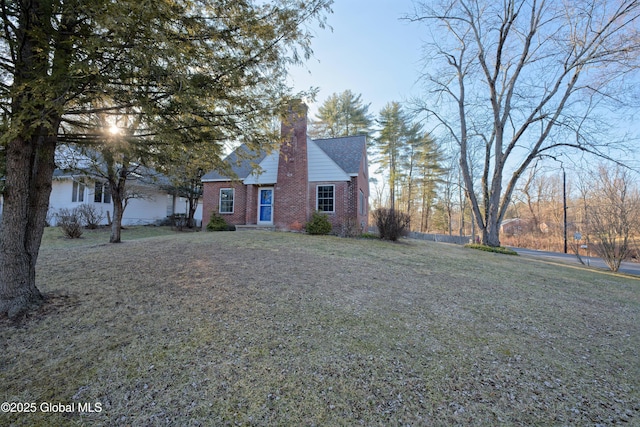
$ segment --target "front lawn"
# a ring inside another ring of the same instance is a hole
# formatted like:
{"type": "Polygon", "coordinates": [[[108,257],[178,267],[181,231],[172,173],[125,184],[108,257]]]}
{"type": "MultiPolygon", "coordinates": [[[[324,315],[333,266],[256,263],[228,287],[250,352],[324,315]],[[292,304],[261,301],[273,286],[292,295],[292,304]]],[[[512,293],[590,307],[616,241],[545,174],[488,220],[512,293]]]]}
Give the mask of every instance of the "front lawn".
{"type": "Polygon", "coordinates": [[[3,402],[36,402],[36,413],[0,413],[0,425],[288,425],[591,425],[624,422],[640,424],[640,281],[610,274],[546,264],[533,260],[464,249],[458,246],[419,241],[389,242],[287,233],[246,231],[219,233],[178,233],[128,240],[118,245],[72,241],[45,240],[38,266],[38,283],[51,298],[49,304],[17,325],[0,320],[0,396],[3,402]],[[42,403],[74,404],[72,413],[43,413],[42,403]],[[101,412],[77,412],[80,404],[98,404],[101,412]]]}

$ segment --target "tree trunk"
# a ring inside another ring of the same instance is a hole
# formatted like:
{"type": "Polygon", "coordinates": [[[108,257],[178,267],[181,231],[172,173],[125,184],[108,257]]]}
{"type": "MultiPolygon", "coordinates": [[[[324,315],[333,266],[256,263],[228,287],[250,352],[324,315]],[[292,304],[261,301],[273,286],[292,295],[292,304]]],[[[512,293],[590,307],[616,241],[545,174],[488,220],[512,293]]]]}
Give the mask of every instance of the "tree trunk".
{"type": "Polygon", "coordinates": [[[123,157],[121,166],[117,164],[112,151],[108,148],[101,151],[103,156],[107,171],[107,178],[111,194],[113,206],[113,218],[111,224],[110,243],[121,243],[121,237],[122,221],[127,202],[126,197],[126,182],[128,175],[128,160],[127,155],[123,157]]]}
{"type": "Polygon", "coordinates": [[[499,230],[499,225],[494,221],[489,221],[488,226],[481,231],[483,231],[482,244],[493,247],[500,247],[499,230]]]}
{"type": "Polygon", "coordinates": [[[111,224],[110,243],[121,243],[121,238],[122,220],[124,212],[124,203],[122,195],[119,189],[112,192],[113,212],[113,219],[111,224]]]}
{"type": "Polygon", "coordinates": [[[0,315],[6,314],[10,317],[14,317],[23,312],[42,303],[43,297],[36,286],[35,271],[41,241],[45,226],[54,167],[55,137],[36,136],[29,139],[16,138],[7,145],[6,154],[6,175],[3,213],[0,225],[2,238],[0,242],[0,315]]]}
{"type": "Polygon", "coordinates": [[[187,224],[188,228],[194,228],[196,225],[194,217],[198,206],[198,200],[200,199],[194,196],[193,197],[189,197],[188,202],[188,217],[187,224]]]}
{"type": "Polygon", "coordinates": [[[202,193],[202,185],[200,179],[191,182],[190,189],[188,197],[188,217],[187,224],[188,228],[193,228],[196,226],[194,217],[197,209],[200,196],[202,193]]]}

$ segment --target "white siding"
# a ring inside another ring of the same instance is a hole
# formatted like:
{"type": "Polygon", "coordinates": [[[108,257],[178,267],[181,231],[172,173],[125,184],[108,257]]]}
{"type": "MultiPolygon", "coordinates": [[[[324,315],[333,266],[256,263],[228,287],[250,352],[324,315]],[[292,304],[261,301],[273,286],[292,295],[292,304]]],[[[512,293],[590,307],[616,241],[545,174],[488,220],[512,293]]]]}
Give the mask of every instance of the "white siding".
{"type": "Polygon", "coordinates": [[[130,199],[124,212],[123,221],[123,225],[137,225],[148,224],[163,220],[166,218],[167,205],[170,201],[165,192],[161,192],[156,189],[146,188],[138,193],[144,193],[144,198],[138,198],[130,199]]]}
{"type": "Polygon", "coordinates": [[[321,149],[317,145],[313,140],[309,139],[307,141],[308,159],[308,182],[345,181],[349,181],[350,179],[349,175],[341,168],[321,149]]]}
{"type": "MultiPolygon", "coordinates": [[[[184,197],[179,197],[168,194],[166,195],[167,199],[166,214],[168,216],[175,214],[186,214],[188,210],[188,199],[184,197]]],[[[194,219],[200,221],[202,218],[202,208],[203,204],[202,197],[198,201],[198,205],[194,214],[194,219]]]]}
{"type": "Polygon", "coordinates": [[[277,150],[268,155],[259,163],[261,174],[253,173],[243,180],[244,185],[269,184],[275,184],[277,181],[277,177],[279,157],[279,151],[277,150]]]}
{"type": "Polygon", "coordinates": [[[83,204],[90,204],[95,206],[101,211],[104,218],[102,223],[106,225],[106,211],[112,212],[112,204],[94,203],[94,191],[93,182],[85,178],[84,200],[81,202],[72,202],[73,180],[69,177],[65,178],[54,178],[52,184],[52,189],[49,202],[49,213],[51,225],[56,225],[56,215],[60,209],[67,209],[71,210],[83,204]]]}
{"type": "MultiPolygon", "coordinates": [[[[152,224],[158,221],[164,220],[167,216],[168,209],[172,209],[173,197],[155,187],[144,187],[144,191],[136,191],[144,194],[144,198],[135,198],[130,200],[124,212],[123,225],[131,225],[152,224]]],[[[84,203],[94,205],[102,211],[103,215],[102,224],[107,224],[107,210],[113,218],[113,203],[94,203],[94,185],[92,181],[87,180],[83,202],[72,202],[72,190],[73,186],[71,178],[53,180],[49,206],[51,224],[56,225],[55,215],[61,208],[72,209],[84,203]]],[[[186,200],[179,197],[176,201],[176,213],[186,213],[186,200]]],[[[195,215],[196,220],[200,221],[202,217],[202,203],[200,203],[195,215]]]]}

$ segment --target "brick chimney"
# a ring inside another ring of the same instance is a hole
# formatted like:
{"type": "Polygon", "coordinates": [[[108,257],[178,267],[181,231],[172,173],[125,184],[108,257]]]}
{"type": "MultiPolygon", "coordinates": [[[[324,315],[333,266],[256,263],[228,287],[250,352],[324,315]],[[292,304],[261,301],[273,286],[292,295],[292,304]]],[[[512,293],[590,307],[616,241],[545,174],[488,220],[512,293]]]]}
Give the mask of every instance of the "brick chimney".
{"type": "Polygon", "coordinates": [[[308,108],[302,101],[296,101],[289,106],[287,114],[281,125],[281,134],[282,144],[280,148],[280,156],[278,165],[277,180],[274,190],[274,224],[278,229],[291,230],[299,230],[308,220],[309,214],[308,210],[309,204],[308,173],[307,138],[307,112],[308,108]]]}

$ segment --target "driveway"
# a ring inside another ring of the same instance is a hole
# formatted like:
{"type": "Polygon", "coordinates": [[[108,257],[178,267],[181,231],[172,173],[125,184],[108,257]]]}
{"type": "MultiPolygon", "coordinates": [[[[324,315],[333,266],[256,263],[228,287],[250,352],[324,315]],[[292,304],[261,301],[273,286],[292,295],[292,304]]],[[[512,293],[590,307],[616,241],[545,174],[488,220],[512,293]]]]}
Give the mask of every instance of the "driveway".
{"type": "MultiPolygon", "coordinates": [[[[536,250],[513,247],[509,247],[521,255],[546,259],[553,261],[559,261],[580,264],[575,254],[568,254],[536,250]]],[[[631,262],[623,262],[618,272],[634,275],[640,275],[640,264],[631,262]]],[[[609,270],[609,269],[601,258],[595,257],[589,257],[581,254],[581,257],[584,263],[589,266],[609,270]]]]}

